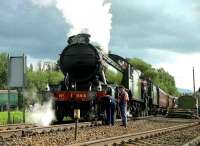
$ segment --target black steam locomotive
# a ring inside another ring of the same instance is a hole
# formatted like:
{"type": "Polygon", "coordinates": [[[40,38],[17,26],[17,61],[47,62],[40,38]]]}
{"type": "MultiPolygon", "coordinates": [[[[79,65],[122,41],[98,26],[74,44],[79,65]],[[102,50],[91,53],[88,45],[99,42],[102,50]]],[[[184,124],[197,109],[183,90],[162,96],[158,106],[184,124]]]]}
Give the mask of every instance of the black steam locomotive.
{"type": "Polygon", "coordinates": [[[168,94],[164,94],[160,95],[161,90],[152,83],[151,81],[141,77],[141,73],[139,70],[135,70],[128,62],[127,60],[117,55],[111,54],[103,54],[101,48],[90,44],[89,39],[90,35],[86,34],[79,34],[74,36],[69,37],[68,42],[68,46],[65,47],[60,56],[60,68],[64,75],[64,80],[61,82],[58,90],[54,92],[55,107],[55,111],[56,117],[58,121],[62,121],[64,116],[69,116],[73,117],[74,109],[80,109],[81,117],[89,120],[102,117],[104,111],[102,106],[103,104],[101,99],[105,94],[106,90],[111,90],[113,96],[117,97],[117,87],[120,85],[124,85],[129,91],[130,99],[128,109],[130,115],[134,116],[138,116],[148,112],[155,113],[159,111],[166,112],[167,108],[169,107],[170,99],[168,94]]]}

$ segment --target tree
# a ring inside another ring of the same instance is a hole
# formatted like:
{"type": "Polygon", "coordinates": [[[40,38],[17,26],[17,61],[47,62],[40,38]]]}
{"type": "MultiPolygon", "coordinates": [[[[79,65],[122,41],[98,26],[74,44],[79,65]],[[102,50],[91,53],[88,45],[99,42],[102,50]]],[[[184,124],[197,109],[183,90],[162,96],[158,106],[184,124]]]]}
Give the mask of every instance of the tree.
{"type": "Polygon", "coordinates": [[[53,70],[58,71],[60,70],[60,60],[57,60],[55,67],[56,68],[53,70]]]}
{"type": "Polygon", "coordinates": [[[27,74],[27,87],[28,89],[32,89],[36,88],[39,91],[45,91],[47,86],[47,84],[58,84],[62,79],[63,81],[64,76],[63,75],[60,71],[28,71],[27,74]]]}
{"type": "Polygon", "coordinates": [[[52,71],[52,68],[50,63],[48,63],[47,66],[47,71],[52,71]]]}
{"type": "Polygon", "coordinates": [[[28,69],[29,71],[33,71],[33,65],[31,63],[28,69]]]}
{"type": "Polygon", "coordinates": [[[41,61],[37,63],[38,65],[38,70],[41,71],[42,71],[42,65],[41,61]]]}
{"type": "Polygon", "coordinates": [[[64,75],[59,71],[51,71],[50,73],[49,71],[48,78],[48,83],[51,84],[58,84],[62,79],[63,81],[64,75]]]}
{"type": "Polygon", "coordinates": [[[46,90],[46,87],[48,83],[48,74],[47,72],[39,71],[34,72],[30,71],[28,72],[27,73],[27,88],[35,88],[39,91],[43,91],[46,90]]]}
{"type": "Polygon", "coordinates": [[[134,59],[130,59],[128,60],[130,64],[131,64],[137,69],[144,73],[146,71],[152,68],[151,65],[138,58],[132,58],[134,59]]]}
{"type": "Polygon", "coordinates": [[[129,63],[133,65],[134,67],[142,72],[144,77],[150,78],[153,82],[154,84],[158,86],[166,92],[172,95],[178,95],[178,92],[175,83],[174,77],[172,76],[162,68],[157,69],[153,68],[152,67],[151,65],[147,63],[142,60],[137,58],[132,58],[134,59],[129,59],[129,63]]]}
{"type": "Polygon", "coordinates": [[[8,70],[7,72],[8,68],[8,60],[7,56],[9,56],[5,53],[0,53],[0,89],[5,89],[7,84],[7,76],[8,70]]]}
{"type": "Polygon", "coordinates": [[[154,80],[155,80],[157,76],[156,69],[154,68],[149,68],[151,69],[147,69],[144,73],[144,77],[145,75],[146,77],[151,79],[154,80]]]}

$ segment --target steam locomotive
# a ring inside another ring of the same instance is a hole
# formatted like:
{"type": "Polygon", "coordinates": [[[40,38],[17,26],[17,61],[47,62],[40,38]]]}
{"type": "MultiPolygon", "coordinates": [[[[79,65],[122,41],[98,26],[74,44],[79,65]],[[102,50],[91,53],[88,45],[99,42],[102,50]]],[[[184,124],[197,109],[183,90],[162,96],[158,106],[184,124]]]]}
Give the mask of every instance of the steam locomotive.
{"type": "Polygon", "coordinates": [[[117,87],[122,84],[129,92],[130,99],[128,105],[128,111],[131,116],[137,116],[144,115],[144,113],[155,114],[159,112],[165,114],[168,108],[172,108],[172,104],[173,98],[152,83],[151,80],[142,77],[142,73],[134,68],[127,60],[120,56],[113,54],[104,54],[100,47],[92,45],[89,40],[90,36],[89,34],[79,34],[74,36],[69,37],[68,44],[64,49],[60,55],[60,68],[64,75],[64,80],[60,84],[58,90],[54,92],[55,114],[58,121],[63,121],[64,116],[68,116],[73,117],[74,109],[80,109],[80,113],[82,118],[90,120],[97,118],[101,118],[104,114],[102,98],[105,94],[108,89],[112,91],[112,95],[117,98],[117,87]]]}

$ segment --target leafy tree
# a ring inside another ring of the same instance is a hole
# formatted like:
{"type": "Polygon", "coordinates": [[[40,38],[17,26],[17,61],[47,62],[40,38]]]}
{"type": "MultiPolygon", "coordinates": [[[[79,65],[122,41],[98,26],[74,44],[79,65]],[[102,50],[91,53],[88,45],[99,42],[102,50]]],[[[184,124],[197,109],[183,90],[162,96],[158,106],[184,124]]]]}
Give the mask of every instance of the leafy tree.
{"type": "Polygon", "coordinates": [[[48,73],[47,72],[39,71],[37,73],[37,78],[35,83],[36,87],[39,91],[43,91],[47,89],[46,88],[48,83],[48,73]]]}
{"type": "Polygon", "coordinates": [[[42,66],[41,62],[38,62],[38,70],[41,71],[42,71],[42,66]]]}
{"type": "Polygon", "coordinates": [[[147,63],[142,60],[137,58],[132,58],[134,59],[129,59],[129,63],[133,65],[135,68],[136,69],[140,70],[143,74],[143,76],[144,76],[151,79],[153,82],[155,84],[165,91],[166,92],[172,95],[179,95],[179,94],[176,87],[174,77],[172,76],[162,68],[157,69],[153,68],[152,67],[151,65],[147,63]]]}
{"type": "Polygon", "coordinates": [[[33,65],[31,63],[28,69],[29,71],[33,71],[33,65]]]}
{"type": "Polygon", "coordinates": [[[146,77],[151,79],[154,80],[156,79],[157,75],[156,69],[155,68],[151,68],[144,71],[144,76],[146,76],[146,77]]]}
{"type": "Polygon", "coordinates": [[[5,53],[0,53],[0,89],[5,89],[7,84],[7,76],[8,62],[7,54],[5,53]]]}
{"type": "Polygon", "coordinates": [[[46,91],[47,87],[47,84],[58,84],[62,79],[63,81],[63,74],[59,71],[43,71],[37,70],[39,71],[28,70],[26,76],[27,74],[27,85],[26,96],[27,104],[30,104],[36,102],[43,102],[45,97],[42,95],[43,91],[46,91]]]}
{"type": "Polygon", "coordinates": [[[42,91],[46,90],[46,89],[48,82],[48,73],[46,72],[41,71],[37,71],[35,72],[28,72],[27,75],[27,87],[29,88],[33,88],[35,87],[38,91],[42,91]]]}
{"type": "Polygon", "coordinates": [[[62,79],[63,81],[63,74],[59,71],[60,72],[56,71],[41,71],[37,70],[39,71],[28,71],[27,74],[27,87],[28,89],[35,88],[39,91],[45,91],[47,86],[47,84],[58,84],[62,79]]]}
{"type": "Polygon", "coordinates": [[[36,72],[30,71],[29,70],[26,74],[26,78],[27,84],[26,82],[26,87],[30,89],[31,88],[36,88],[35,83],[35,81],[37,78],[36,72]]]}
{"type": "Polygon", "coordinates": [[[146,71],[152,68],[153,67],[149,64],[138,58],[132,58],[134,59],[129,59],[129,63],[133,65],[135,68],[140,70],[140,71],[144,73],[146,71]]]}
{"type": "Polygon", "coordinates": [[[51,84],[58,84],[62,79],[63,81],[64,76],[63,73],[62,73],[59,71],[52,71],[48,73],[48,83],[51,84]]]}
{"type": "Polygon", "coordinates": [[[55,68],[55,71],[59,71],[60,69],[60,60],[57,60],[55,68]]]}
{"type": "Polygon", "coordinates": [[[45,70],[50,71],[52,70],[52,69],[51,65],[48,63],[47,65],[47,69],[45,70]]]}

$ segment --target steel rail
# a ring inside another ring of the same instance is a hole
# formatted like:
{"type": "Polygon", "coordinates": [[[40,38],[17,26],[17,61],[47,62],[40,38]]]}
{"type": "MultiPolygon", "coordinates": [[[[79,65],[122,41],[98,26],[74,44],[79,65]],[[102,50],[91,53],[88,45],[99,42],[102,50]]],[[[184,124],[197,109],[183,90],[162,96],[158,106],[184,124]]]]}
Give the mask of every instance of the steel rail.
{"type": "MultiPolygon", "coordinates": [[[[61,131],[63,128],[61,127],[68,128],[73,128],[74,124],[75,123],[61,124],[57,124],[45,127],[41,126],[39,126],[36,124],[25,124],[21,123],[23,124],[12,124],[4,125],[0,125],[0,136],[3,137],[8,137],[13,136],[24,135],[21,133],[27,133],[29,130],[29,133],[31,133],[30,131],[35,132],[39,131],[40,132],[42,131],[40,130],[49,131],[49,129],[54,130],[57,128],[61,128],[61,131]]],[[[99,121],[98,120],[96,124],[93,120],[92,122],[81,122],[79,123],[79,127],[87,126],[87,125],[89,126],[97,124],[101,124],[103,123],[99,121]]],[[[141,117],[127,119],[130,121],[131,120],[141,120],[150,118],[153,116],[148,116],[146,117],[141,117]]],[[[118,119],[117,118],[116,122],[120,122],[122,120],[118,119]]]]}
{"type": "Polygon", "coordinates": [[[123,142],[133,141],[139,139],[143,139],[151,137],[158,136],[158,135],[168,133],[175,130],[179,130],[185,128],[191,127],[197,125],[199,125],[199,122],[193,122],[195,123],[180,124],[182,125],[175,126],[164,128],[153,130],[148,131],[144,132],[130,134],[119,136],[108,138],[102,139],[91,141],[80,143],[73,144],[70,146],[101,146],[108,145],[119,144],[123,142]]]}
{"type": "MultiPolygon", "coordinates": [[[[41,127],[35,127],[20,129],[8,130],[0,131],[0,137],[2,138],[19,137],[21,136],[22,137],[30,135],[34,135],[40,133],[44,133],[56,131],[63,131],[67,130],[72,129],[76,126],[75,125],[74,123],[69,123],[71,124],[66,124],[54,125],[43,127],[39,126],[41,127]]],[[[97,123],[91,122],[82,122],[78,124],[79,129],[80,128],[96,126],[100,125],[103,123],[100,121],[95,122],[97,123]]]]}
{"type": "Polygon", "coordinates": [[[36,124],[32,124],[24,123],[26,124],[22,123],[20,124],[12,124],[4,125],[0,125],[0,131],[10,130],[21,129],[27,128],[36,127],[36,124]]]}
{"type": "Polygon", "coordinates": [[[193,139],[187,143],[182,146],[196,146],[200,144],[200,136],[197,137],[193,139]]]}

